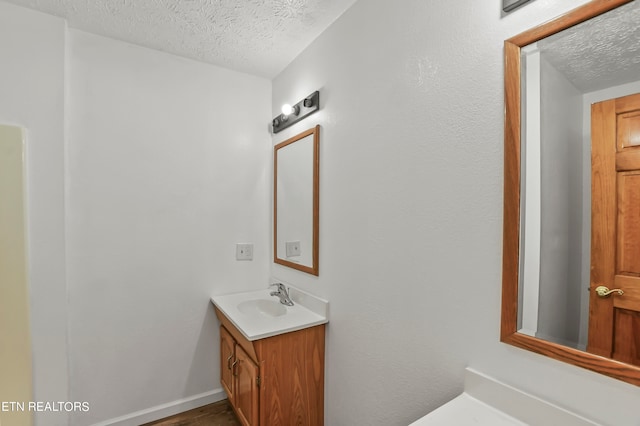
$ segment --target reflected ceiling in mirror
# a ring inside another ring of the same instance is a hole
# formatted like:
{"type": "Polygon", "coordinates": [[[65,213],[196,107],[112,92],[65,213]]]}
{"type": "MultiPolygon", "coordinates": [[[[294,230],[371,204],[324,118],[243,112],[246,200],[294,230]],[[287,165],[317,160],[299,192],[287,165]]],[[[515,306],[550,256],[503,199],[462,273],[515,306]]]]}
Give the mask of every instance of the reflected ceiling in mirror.
{"type": "MultiPolygon", "coordinates": [[[[502,320],[501,341],[636,384],[640,384],[640,357],[609,356],[618,349],[602,350],[594,345],[593,324],[602,324],[588,317],[603,304],[616,305],[612,297],[595,302],[593,276],[598,276],[601,249],[594,250],[596,262],[590,260],[591,226],[591,103],[622,96],[640,92],[640,8],[635,0],[595,0],[555,20],[505,41],[505,175],[502,320]]],[[[640,314],[630,319],[631,326],[640,329],[640,314]]],[[[635,287],[621,303],[629,305],[634,298],[635,287]]],[[[633,348],[633,339],[629,338],[631,349],[640,355],[640,342],[633,348]]],[[[600,239],[598,228],[594,228],[594,240],[600,239]]],[[[594,207],[594,222],[601,218],[594,207]]],[[[617,192],[615,180],[609,193],[617,192]]],[[[636,155],[635,146],[630,146],[631,155],[636,155]]],[[[594,199],[599,199],[601,192],[594,192],[594,199]]]]}
{"type": "Polygon", "coordinates": [[[582,93],[590,92],[632,82],[638,81],[639,77],[638,69],[640,65],[640,8],[637,4],[631,3],[556,34],[545,38],[537,42],[538,49],[550,64],[562,74],[582,93]]]}

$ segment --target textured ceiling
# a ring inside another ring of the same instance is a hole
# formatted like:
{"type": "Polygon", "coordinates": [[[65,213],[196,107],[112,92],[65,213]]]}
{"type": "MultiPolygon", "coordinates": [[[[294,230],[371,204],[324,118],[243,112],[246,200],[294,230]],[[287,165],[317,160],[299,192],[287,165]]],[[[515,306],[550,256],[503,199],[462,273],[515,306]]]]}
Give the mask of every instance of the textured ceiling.
{"type": "Polygon", "coordinates": [[[640,80],[640,1],[635,1],[591,20],[540,41],[538,45],[542,55],[571,81],[575,87],[585,93],[640,80]]]}
{"type": "Polygon", "coordinates": [[[356,0],[5,0],[12,3],[66,18],[70,27],[240,71],[271,78],[278,74],[289,63],[356,0]]]}

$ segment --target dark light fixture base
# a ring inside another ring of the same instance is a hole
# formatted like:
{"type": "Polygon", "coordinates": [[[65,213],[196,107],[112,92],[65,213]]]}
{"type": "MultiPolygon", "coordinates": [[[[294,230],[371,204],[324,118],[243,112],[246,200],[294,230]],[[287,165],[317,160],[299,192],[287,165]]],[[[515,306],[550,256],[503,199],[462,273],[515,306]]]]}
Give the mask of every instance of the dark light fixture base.
{"type": "Polygon", "coordinates": [[[505,12],[509,12],[517,8],[530,1],[532,0],[503,0],[503,11],[505,12]]]}

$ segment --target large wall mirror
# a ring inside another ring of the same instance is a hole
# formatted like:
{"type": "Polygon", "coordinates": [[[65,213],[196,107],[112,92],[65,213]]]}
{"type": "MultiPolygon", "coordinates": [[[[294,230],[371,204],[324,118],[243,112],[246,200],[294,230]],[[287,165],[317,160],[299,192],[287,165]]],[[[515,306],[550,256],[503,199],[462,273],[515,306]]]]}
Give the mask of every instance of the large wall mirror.
{"type": "Polygon", "coordinates": [[[319,273],[319,126],[314,127],[274,146],[274,262],[286,266],[315,275],[319,273]]]}
{"type": "Polygon", "coordinates": [[[594,0],[560,17],[505,41],[505,151],[503,280],[501,341],[639,385],[640,384],[640,2],[633,0],[594,0]]]}

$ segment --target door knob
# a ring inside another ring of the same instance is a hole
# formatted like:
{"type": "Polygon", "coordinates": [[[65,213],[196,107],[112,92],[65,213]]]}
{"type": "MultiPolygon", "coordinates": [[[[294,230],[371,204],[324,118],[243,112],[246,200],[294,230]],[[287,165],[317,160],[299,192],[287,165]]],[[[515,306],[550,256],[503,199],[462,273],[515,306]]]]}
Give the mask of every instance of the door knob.
{"type": "Polygon", "coordinates": [[[605,286],[597,286],[595,290],[596,294],[600,297],[606,297],[612,294],[612,293],[616,293],[621,296],[624,294],[624,291],[620,289],[613,289],[611,290],[605,286]]]}

